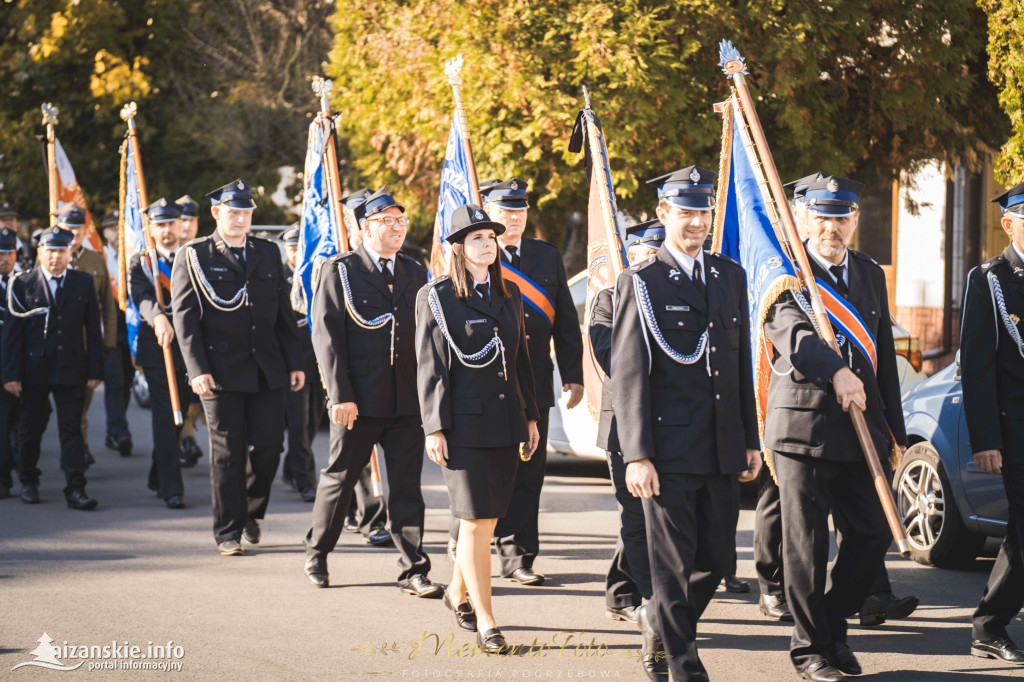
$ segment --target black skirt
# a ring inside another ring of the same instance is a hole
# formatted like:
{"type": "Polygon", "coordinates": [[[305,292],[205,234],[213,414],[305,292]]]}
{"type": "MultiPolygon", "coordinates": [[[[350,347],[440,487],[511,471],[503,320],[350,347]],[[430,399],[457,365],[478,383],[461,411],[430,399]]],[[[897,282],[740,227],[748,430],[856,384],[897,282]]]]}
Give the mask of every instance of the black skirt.
{"type": "Polygon", "coordinates": [[[448,463],[442,470],[448,490],[453,517],[464,519],[493,519],[503,517],[507,511],[513,491],[519,459],[518,446],[490,448],[478,448],[453,446],[449,442],[448,451],[448,463]]]}

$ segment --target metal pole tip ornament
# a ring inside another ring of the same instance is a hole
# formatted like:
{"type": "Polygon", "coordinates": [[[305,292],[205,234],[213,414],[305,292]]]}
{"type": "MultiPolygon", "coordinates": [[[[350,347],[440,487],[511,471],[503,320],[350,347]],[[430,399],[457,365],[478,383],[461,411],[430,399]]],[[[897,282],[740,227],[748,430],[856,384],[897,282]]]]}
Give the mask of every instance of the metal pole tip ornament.
{"type": "Polygon", "coordinates": [[[720,60],[719,65],[727,75],[731,76],[737,74],[747,75],[749,73],[745,69],[744,59],[732,43],[727,40],[722,40],[719,45],[720,60]]]}
{"type": "Polygon", "coordinates": [[[583,94],[585,101],[585,107],[589,109],[591,108],[591,104],[588,91],[585,85],[582,88],[583,94]]]}
{"type": "Polygon", "coordinates": [[[317,96],[323,98],[329,95],[333,88],[333,84],[331,80],[318,76],[313,76],[312,89],[317,96]]]}
{"type": "Polygon", "coordinates": [[[130,102],[123,106],[120,112],[120,118],[124,121],[128,122],[136,116],[138,108],[136,102],[130,102]]]}
{"type": "Polygon", "coordinates": [[[41,106],[41,110],[43,115],[43,125],[58,125],[58,108],[51,103],[46,103],[41,106]]]}
{"type": "Polygon", "coordinates": [[[461,85],[461,79],[459,74],[463,65],[463,57],[461,53],[446,63],[445,72],[451,85],[461,85]]]}

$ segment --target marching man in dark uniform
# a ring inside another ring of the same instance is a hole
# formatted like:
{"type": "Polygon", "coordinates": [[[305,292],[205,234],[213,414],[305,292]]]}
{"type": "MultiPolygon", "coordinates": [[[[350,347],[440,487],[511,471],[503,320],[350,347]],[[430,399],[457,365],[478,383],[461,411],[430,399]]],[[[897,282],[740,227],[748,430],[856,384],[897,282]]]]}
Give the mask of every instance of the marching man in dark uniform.
{"type": "Polygon", "coordinates": [[[1003,209],[1001,225],[1011,241],[1005,251],[969,272],[965,291],[960,357],[965,417],[975,464],[985,472],[1002,475],[1008,506],[1008,521],[1005,535],[981,601],[973,616],[971,653],[977,657],[992,658],[1024,666],[1024,652],[1009,637],[1006,628],[1016,617],[1024,604],[1024,344],[1021,337],[1021,319],[1024,315],[1024,182],[992,199],[1003,209]]]}
{"type": "Polygon", "coordinates": [[[832,682],[862,671],[848,644],[846,618],[856,613],[869,593],[892,537],[847,411],[853,403],[861,407],[881,460],[890,452],[891,437],[904,451],[906,441],[884,272],[870,257],[847,248],[857,227],[860,183],[836,177],[823,177],[810,183],[805,190],[807,249],[812,272],[855,308],[876,345],[877,377],[872,362],[845,340],[840,357],[817,334],[794,296],[785,293],[768,313],[765,330],[773,346],[773,376],[768,393],[764,439],[773,456],[782,513],[784,583],[788,605],[795,621],[789,654],[798,672],[809,681],[832,682]],[[839,553],[830,573],[828,567],[830,511],[838,530],[839,553]]]}
{"type": "Polygon", "coordinates": [[[546,463],[549,411],[555,404],[550,348],[553,341],[564,392],[571,393],[567,405],[571,410],[583,397],[582,339],[578,317],[568,286],[561,254],[556,247],[542,240],[522,237],[528,220],[527,183],[515,177],[504,181],[491,180],[481,183],[482,206],[492,220],[503,225],[506,229],[499,237],[500,257],[505,269],[505,279],[516,283],[523,298],[526,335],[532,361],[537,405],[540,412],[539,430],[540,442],[533,457],[517,469],[515,489],[507,514],[499,520],[495,529],[495,541],[501,564],[501,575],[525,585],[541,585],[546,578],[532,569],[539,550],[538,515],[546,463]]]}
{"type": "MultiPolygon", "coordinates": [[[[13,482],[11,475],[15,465],[12,443],[12,436],[18,422],[18,414],[20,407],[18,398],[6,391],[0,391],[0,499],[9,498],[13,482]]],[[[0,332],[8,319],[7,308],[7,291],[17,260],[17,232],[5,226],[0,228],[0,332]]],[[[2,344],[0,344],[0,363],[2,363],[2,344]]]]}
{"type": "Polygon", "coordinates": [[[130,296],[141,316],[137,340],[136,364],[143,370],[151,396],[151,417],[154,446],[148,484],[164,501],[168,509],[184,508],[183,496],[184,492],[177,447],[179,427],[175,425],[163,349],[169,346],[172,350],[179,400],[187,400],[189,390],[184,361],[175,336],[170,308],[161,308],[156,296],[156,285],[162,286],[163,305],[169,305],[172,301],[169,276],[179,244],[179,207],[162,197],[145,210],[150,231],[156,244],[158,268],[154,273],[146,253],[141,251],[134,254],[129,265],[128,287],[130,296]]]}
{"type": "Polygon", "coordinates": [[[258,521],[264,517],[283,446],[284,424],[284,390],[300,391],[304,383],[299,340],[279,249],[273,242],[248,235],[255,207],[249,183],[239,179],[208,194],[213,204],[211,212],[218,227],[211,236],[198,239],[183,248],[175,260],[172,272],[172,306],[174,327],[194,392],[202,398],[210,436],[210,456],[215,538],[221,555],[242,555],[241,539],[258,544],[261,534],[258,521]]]}
{"type": "Polygon", "coordinates": [[[654,601],[640,610],[640,626],[644,633],[643,664],[651,679],[663,679],[664,665],[658,661],[659,652],[650,650],[654,631],[662,635],[673,680],[707,680],[707,675],[695,647],[697,622],[734,560],[735,527],[739,508],[739,480],[753,480],[760,468],[759,442],[754,400],[745,271],[733,260],[701,250],[711,226],[715,176],[711,171],[692,166],[647,182],[658,187],[658,217],[665,226],[666,239],[656,256],[629,268],[618,277],[612,337],[611,378],[617,429],[630,492],[643,499],[654,601]]]}
{"type": "Polygon", "coordinates": [[[306,576],[317,588],[329,585],[327,554],[334,550],[342,529],[353,491],[376,443],[382,446],[387,467],[391,535],[400,554],[398,584],[402,591],[423,598],[441,598],[442,588],[429,581],[430,561],[422,546],[425,506],[420,485],[425,437],[421,426],[416,388],[415,295],[428,279],[422,264],[400,252],[409,225],[403,208],[385,188],[380,188],[355,209],[364,240],[356,250],[330,258],[317,272],[311,304],[313,344],[327,391],[331,431],[329,464],[321,472],[311,527],[306,536],[306,576]]]}
{"type": "MultiPolygon", "coordinates": [[[[302,349],[303,369],[307,378],[302,390],[286,393],[286,404],[288,427],[288,445],[282,468],[282,475],[285,481],[298,492],[304,501],[313,502],[316,495],[317,474],[312,444],[324,414],[326,396],[313,349],[307,316],[296,312],[296,320],[302,349]]],[[[281,235],[286,257],[286,279],[290,289],[292,285],[298,250],[299,226],[292,226],[281,235]]]]}
{"type": "MultiPolygon", "coordinates": [[[[620,515],[621,528],[614,556],[606,578],[606,615],[613,620],[622,620],[638,625],[639,609],[644,599],[650,601],[653,595],[642,501],[629,492],[625,478],[626,465],[623,460],[615,423],[611,380],[606,378],[603,385],[597,445],[605,450],[620,515]]],[[[593,301],[588,332],[595,358],[606,376],[610,376],[610,366],[613,313],[613,288],[599,290],[593,301]]],[[[631,266],[655,255],[665,240],[664,226],[657,219],[626,228],[627,258],[631,266]]]]}
{"type": "MultiPolygon", "coordinates": [[[[192,391],[190,386],[188,391],[180,397],[184,420],[183,426],[180,430],[179,437],[179,461],[182,467],[193,467],[203,453],[195,438],[195,425],[202,415],[202,407],[198,397],[192,391]]],[[[191,196],[185,195],[174,201],[181,211],[180,224],[180,247],[186,246],[196,238],[198,227],[199,205],[191,196]]]]}
{"type": "Polygon", "coordinates": [[[70,269],[72,233],[55,226],[40,234],[36,269],[8,282],[8,312],[3,328],[3,388],[22,401],[19,430],[21,498],[24,503],[38,503],[40,444],[50,412],[49,398],[52,394],[56,409],[62,468],[66,477],[65,497],[69,508],[88,510],[97,507],[97,501],[86,494],[85,448],[81,425],[87,387],[95,389],[102,380],[104,349],[95,285],[90,275],[70,269]]]}

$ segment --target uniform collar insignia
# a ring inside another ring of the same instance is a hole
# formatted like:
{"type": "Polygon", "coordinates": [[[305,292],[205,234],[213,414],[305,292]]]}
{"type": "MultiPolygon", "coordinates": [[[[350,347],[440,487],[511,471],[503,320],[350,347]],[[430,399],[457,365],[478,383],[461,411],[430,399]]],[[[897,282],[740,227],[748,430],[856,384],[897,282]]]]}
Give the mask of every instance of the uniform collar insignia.
{"type": "Polygon", "coordinates": [[[676,267],[672,267],[669,272],[669,277],[674,281],[678,281],[681,275],[680,271],[676,267]]]}
{"type": "Polygon", "coordinates": [[[718,278],[719,274],[718,270],[713,266],[711,266],[709,272],[716,278],[718,278]]]}

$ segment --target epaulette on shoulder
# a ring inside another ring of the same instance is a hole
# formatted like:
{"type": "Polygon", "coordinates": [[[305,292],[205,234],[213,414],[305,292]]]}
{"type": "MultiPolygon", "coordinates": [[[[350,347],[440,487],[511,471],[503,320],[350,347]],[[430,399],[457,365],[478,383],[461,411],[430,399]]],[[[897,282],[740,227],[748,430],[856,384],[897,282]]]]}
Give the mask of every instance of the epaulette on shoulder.
{"type": "Polygon", "coordinates": [[[450,275],[442,275],[433,278],[428,281],[427,286],[431,287],[435,287],[442,284],[450,282],[450,275]]]}
{"type": "Polygon", "coordinates": [[[732,258],[722,253],[718,252],[704,252],[717,260],[718,260],[724,263],[728,263],[736,266],[742,268],[742,265],[732,258]]]}
{"type": "Polygon", "coordinates": [[[867,262],[880,267],[878,263],[872,258],[866,254],[857,250],[849,249],[849,253],[853,256],[867,262]]]}
{"type": "Polygon", "coordinates": [[[557,252],[559,252],[558,248],[553,244],[543,239],[537,238],[523,238],[528,239],[536,244],[549,248],[557,252]]]}
{"type": "Polygon", "coordinates": [[[638,272],[652,265],[656,262],[656,256],[653,255],[644,260],[634,264],[629,267],[629,271],[634,272],[638,272]]]}
{"type": "Polygon", "coordinates": [[[196,246],[207,243],[213,243],[213,234],[210,235],[203,236],[201,237],[197,237],[189,242],[186,246],[196,246]]]}
{"type": "Polygon", "coordinates": [[[982,271],[987,271],[1004,262],[1005,262],[1005,254],[1001,253],[997,255],[981,264],[982,271]]]}

